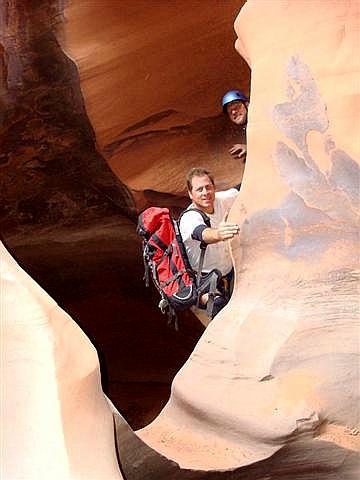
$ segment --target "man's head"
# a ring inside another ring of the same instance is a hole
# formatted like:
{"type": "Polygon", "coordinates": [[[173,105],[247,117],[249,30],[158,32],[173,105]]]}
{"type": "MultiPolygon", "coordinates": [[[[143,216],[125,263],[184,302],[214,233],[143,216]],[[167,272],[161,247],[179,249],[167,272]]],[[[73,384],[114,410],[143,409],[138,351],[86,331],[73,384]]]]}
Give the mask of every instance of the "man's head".
{"type": "Polygon", "coordinates": [[[247,111],[249,102],[247,98],[241,91],[237,90],[231,90],[226,93],[223,97],[222,102],[222,106],[224,113],[226,113],[232,122],[238,125],[245,125],[247,122],[247,111]]]}
{"type": "Polygon", "coordinates": [[[203,168],[199,167],[195,167],[189,171],[186,178],[189,197],[192,201],[195,207],[207,213],[213,213],[214,209],[215,193],[215,186],[214,179],[210,172],[203,168]]]}

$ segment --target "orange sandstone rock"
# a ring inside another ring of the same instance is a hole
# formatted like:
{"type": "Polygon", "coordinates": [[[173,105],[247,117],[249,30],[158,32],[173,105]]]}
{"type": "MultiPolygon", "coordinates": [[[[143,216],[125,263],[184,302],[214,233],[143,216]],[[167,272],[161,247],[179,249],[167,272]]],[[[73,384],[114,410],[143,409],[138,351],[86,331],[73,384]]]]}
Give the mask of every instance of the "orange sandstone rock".
{"type": "MultiPolygon", "coordinates": [[[[24,272],[2,247],[1,251],[2,335],[7,361],[0,363],[7,392],[1,413],[6,448],[1,467],[6,478],[103,478],[123,478],[144,480],[212,478],[269,478],[325,480],[345,477],[352,480],[358,477],[358,317],[358,234],[359,152],[358,133],[359,65],[357,60],[359,21],[359,7],[356,1],[324,1],[248,0],[236,21],[237,48],[252,68],[251,105],[249,115],[247,167],[242,190],[229,216],[242,226],[241,236],[231,244],[237,277],[232,301],[211,323],[189,359],[175,379],[169,403],[153,423],[135,435],[107,401],[100,387],[97,356],[88,340],[64,312],[24,272]],[[113,418],[117,427],[114,441],[113,418]]],[[[132,38],[131,25],[141,16],[146,32],[160,31],[157,45],[165,51],[162,39],[169,34],[169,17],[181,24],[183,14],[159,16],[161,11],[145,2],[142,10],[128,10],[122,42],[124,57],[131,46],[132,59],[138,60],[133,77],[125,77],[116,49],[97,50],[97,36],[86,35],[93,43],[74,41],[72,55],[78,59],[86,105],[96,131],[100,149],[115,156],[138,141],[128,138],[124,144],[122,134],[141,133],[145,151],[152,150],[146,142],[154,138],[148,128],[156,124],[168,132],[184,123],[184,118],[211,118],[211,110],[202,95],[198,111],[174,108],[177,91],[168,91],[163,105],[156,94],[148,104],[145,126],[131,102],[139,91],[138,79],[151,82],[146,62],[140,63],[141,53],[147,52],[139,34],[132,38]],[[106,93],[116,91],[111,74],[102,75],[101,62],[111,70],[118,68],[130,95],[123,100],[106,93]],[[117,120],[121,107],[134,116],[120,128],[117,120]],[[104,82],[90,82],[96,73],[104,82]],[[90,57],[94,64],[85,66],[90,57]]],[[[98,22],[105,40],[113,25],[110,14],[94,17],[85,15],[91,1],[69,6],[68,19],[77,14],[83,21],[83,29],[91,33],[98,22]]],[[[150,164],[141,174],[140,160],[134,174],[127,164],[125,180],[133,190],[152,188],[155,176],[150,164]]],[[[169,192],[160,180],[155,188],[166,193],[180,192],[180,183],[174,182],[169,192]]],[[[200,87],[186,95],[186,105],[192,105],[200,87]]],[[[217,44],[213,40],[202,53],[205,57],[217,44]]],[[[204,12],[195,2],[194,20],[204,12]]],[[[179,2],[170,2],[167,8],[176,13],[179,2]]],[[[203,37],[214,25],[204,21],[203,37]]],[[[157,144],[159,154],[167,144],[157,144]]],[[[155,85],[162,79],[158,70],[155,85]]],[[[226,171],[220,179],[226,184],[226,171]]],[[[217,173],[224,167],[219,161],[217,173]]]]}
{"type": "MultiPolygon", "coordinates": [[[[359,203],[359,55],[359,3],[335,1],[331,6],[322,1],[248,0],[236,20],[237,48],[252,68],[251,101],[249,113],[247,166],[240,195],[230,214],[230,220],[241,224],[241,236],[232,242],[236,279],[234,293],[229,305],[210,324],[188,361],[174,380],[170,401],[158,418],[137,434],[153,448],[187,468],[210,469],[237,468],[245,475],[250,465],[285,451],[289,462],[293,462],[291,478],[299,478],[291,447],[301,441],[304,455],[307,448],[317,451],[317,459],[330,467],[333,449],[325,447],[320,452],[321,434],[335,424],[343,434],[333,438],[344,458],[350,459],[342,449],[359,450],[359,441],[351,445],[345,440],[347,431],[358,428],[359,386],[358,328],[359,312],[358,286],[359,282],[358,229],[359,203]]],[[[345,461],[333,471],[347,471],[350,478],[356,478],[355,467],[345,461]]],[[[277,470],[269,460],[267,473],[277,470]]],[[[308,478],[319,479],[318,473],[309,474],[308,478]]],[[[309,469],[313,460],[307,459],[309,469]]]]}
{"type": "Polygon", "coordinates": [[[248,91],[249,69],[233,47],[236,38],[232,24],[244,0],[237,0],[190,2],[175,0],[169,2],[127,1],[116,2],[109,0],[100,2],[83,0],[68,3],[65,12],[66,23],[62,46],[78,64],[81,88],[89,117],[95,131],[98,148],[116,174],[138,198],[141,191],[148,190],[168,194],[185,195],[184,173],[192,166],[203,165],[214,170],[220,187],[236,185],[242,177],[243,165],[228,154],[234,134],[231,124],[221,111],[221,98],[225,91],[237,87],[248,91]]]}
{"type": "Polygon", "coordinates": [[[117,460],[113,432],[113,408],[106,398],[101,387],[98,357],[94,347],[78,326],[33,279],[26,274],[0,243],[1,339],[1,425],[2,431],[1,478],[8,479],[46,480],[85,479],[122,479],[117,460]]]}

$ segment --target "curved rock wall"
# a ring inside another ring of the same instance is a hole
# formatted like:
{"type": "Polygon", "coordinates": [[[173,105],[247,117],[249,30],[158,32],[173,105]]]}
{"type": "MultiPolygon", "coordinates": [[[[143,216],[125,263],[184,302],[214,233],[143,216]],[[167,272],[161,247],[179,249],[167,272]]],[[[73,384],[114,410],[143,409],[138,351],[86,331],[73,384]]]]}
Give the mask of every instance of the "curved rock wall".
{"type": "Polygon", "coordinates": [[[95,130],[98,148],[119,178],[131,189],[139,208],[152,203],[165,204],[172,201],[168,194],[183,196],[185,192],[184,175],[191,166],[204,165],[213,170],[221,187],[239,183],[244,168],[226,152],[237,133],[221,111],[221,98],[225,91],[235,87],[249,90],[249,68],[233,48],[235,37],[232,22],[244,1],[236,0],[193,2],[174,1],[168,2],[124,1],[120,2],[102,1],[99,15],[99,2],[69,2],[65,11],[66,24],[62,45],[79,67],[81,87],[90,120],[95,130]]]}
{"type": "Polygon", "coordinates": [[[130,215],[134,213],[133,199],[124,184],[113,175],[106,162],[96,150],[94,131],[87,117],[79,84],[76,65],[63,52],[54,34],[62,25],[62,2],[55,0],[32,2],[18,0],[14,2],[2,2],[0,6],[0,77],[1,93],[0,140],[1,144],[0,159],[0,221],[3,231],[20,224],[56,224],[60,222],[77,225],[81,221],[113,214],[118,212],[130,215]]]}
{"type": "MultiPolygon", "coordinates": [[[[241,224],[241,236],[231,243],[236,271],[236,284],[231,302],[208,327],[188,361],[175,378],[169,403],[153,424],[139,432],[140,437],[158,451],[187,468],[221,469],[247,465],[269,457],[291,443],[305,439],[327,464],[332,454],[325,449],[320,453],[321,438],[333,440],[350,451],[359,448],[358,426],[359,382],[358,356],[359,284],[358,226],[359,210],[359,111],[356,107],[359,100],[359,59],[352,53],[359,50],[359,6],[357,2],[334,2],[330,10],[325,2],[248,0],[235,22],[238,39],[236,46],[252,67],[252,98],[249,114],[247,167],[241,192],[230,214],[231,220],[241,224]]],[[[297,478],[295,459],[291,478],[297,478]]]]}
{"type": "MultiPolygon", "coordinates": [[[[2,422],[6,438],[5,461],[1,466],[6,478],[63,478],[124,478],[128,480],[181,479],[255,479],[310,480],[355,479],[358,475],[359,428],[358,421],[359,390],[358,365],[358,257],[359,157],[358,131],[359,65],[356,53],[359,48],[359,7],[356,1],[334,1],[331,10],[325,1],[248,0],[236,21],[237,49],[252,66],[252,99],[249,113],[247,166],[241,193],[231,212],[231,219],[241,224],[241,236],[232,243],[237,283],[230,303],[209,326],[173,383],[170,401],[155,421],[135,435],[106,400],[100,386],[98,363],[93,347],[67,315],[23,272],[6,251],[1,247],[1,283],[6,315],[2,317],[2,341],[6,350],[6,362],[1,362],[2,376],[7,383],[2,422]],[[111,414],[117,427],[115,437],[111,414]]],[[[177,120],[193,114],[190,137],[205,139],[200,125],[217,124],[203,96],[199,103],[201,113],[163,104],[118,129],[116,108],[111,115],[115,89],[110,87],[108,105],[101,102],[113,81],[111,75],[100,76],[104,67],[117,71],[111,57],[117,49],[96,52],[97,36],[88,34],[92,41],[77,46],[71,54],[78,60],[86,107],[96,131],[98,144],[104,155],[116,154],[143,145],[144,158],[153,151],[151,141],[162,136],[148,128],[165,124],[164,142],[158,152],[168,159],[168,170],[160,163],[162,173],[156,185],[151,167],[127,164],[126,181],[134,193],[139,189],[138,205],[146,203],[141,190],[149,190],[147,200],[170,194],[181,194],[180,173],[175,167],[178,157],[167,152],[169,134],[190,132],[177,120]],[[98,98],[91,74],[96,72],[103,80],[98,98]],[[171,188],[164,187],[169,170],[177,172],[171,188]],[[101,68],[87,68],[89,58],[100,63],[107,59],[101,68]]],[[[112,38],[111,14],[96,19],[87,14],[95,3],[86,1],[68,6],[68,38],[62,40],[70,53],[71,23],[78,15],[82,28],[92,33],[98,23],[105,39],[112,38]]],[[[181,27],[180,2],[167,3],[162,16],[161,3],[143,2],[145,31],[169,33],[168,18],[181,27]]],[[[196,1],[193,22],[201,18],[204,46],[210,44],[207,34],[214,24],[196,1]]],[[[208,159],[223,186],[233,179],[214,156],[208,159]]],[[[138,28],[138,13],[130,4],[124,19],[130,34],[138,28]]],[[[222,2],[213,2],[219,21],[222,2]]],[[[14,39],[5,36],[2,43],[7,47],[14,39]]],[[[187,95],[186,106],[197,105],[187,95]]],[[[193,155],[181,167],[193,165],[193,155]]],[[[132,102],[128,102],[129,111],[135,115],[132,102]]],[[[180,136],[175,151],[183,144],[180,136]]]]}
{"type": "Polygon", "coordinates": [[[79,327],[56,303],[15,261],[0,242],[1,331],[1,407],[2,449],[0,473],[3,479],[53,479],[60,480],[80,478],[95,479],[122,479],[117,460],[113,432],[112,408],[102,392],[98,359],[96,350],[79,327]]]}

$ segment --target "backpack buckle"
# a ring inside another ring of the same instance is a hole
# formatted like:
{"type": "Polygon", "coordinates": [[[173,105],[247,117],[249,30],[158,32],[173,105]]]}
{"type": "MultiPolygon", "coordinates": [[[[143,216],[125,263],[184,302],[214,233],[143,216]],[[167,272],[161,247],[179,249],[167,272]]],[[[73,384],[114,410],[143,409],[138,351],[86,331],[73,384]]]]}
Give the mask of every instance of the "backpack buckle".
{"type": "Polygon", "coordinates": [[[167,308],[169,304],[167,300],[165,299],[161,299],[158,305],[158,306],[160,309],[162,314],[165,314],[166,312],[166,308],[167,308]]]}

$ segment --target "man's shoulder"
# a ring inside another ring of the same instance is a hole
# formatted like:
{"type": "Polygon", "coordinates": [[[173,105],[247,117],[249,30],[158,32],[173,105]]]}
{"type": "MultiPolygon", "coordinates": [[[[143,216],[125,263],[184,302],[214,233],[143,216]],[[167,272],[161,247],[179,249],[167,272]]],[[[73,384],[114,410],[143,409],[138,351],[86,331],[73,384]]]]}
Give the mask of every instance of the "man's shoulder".
{"type": "Polygon", "coordinates": [[[215,199],[219,199],[220,200],[225,199],[229,199],[234,198],[238,195],[239,191],[238,189],[234,188],[229,188],[231,189],[216,192],[215,195],[215,199]]]}
{"type": "Polygon", "coordinates": [[[196,219],[200,221],[204,219],[208,216],[207,215],[199,209],[198,209],[193,205],[191,205],[181,213],[179,218],[180,222],[184,220],[188,220],[188,221],[196,219]]]}
{"type": "Polygon", "coordinates": [[[194,229],[201,225],[207,225],[207,223],[199,211],[194,209],[190,207],[184,211],[183,211],[178,220],[181,234],[184,240],[191,239],[194,229]]]}

